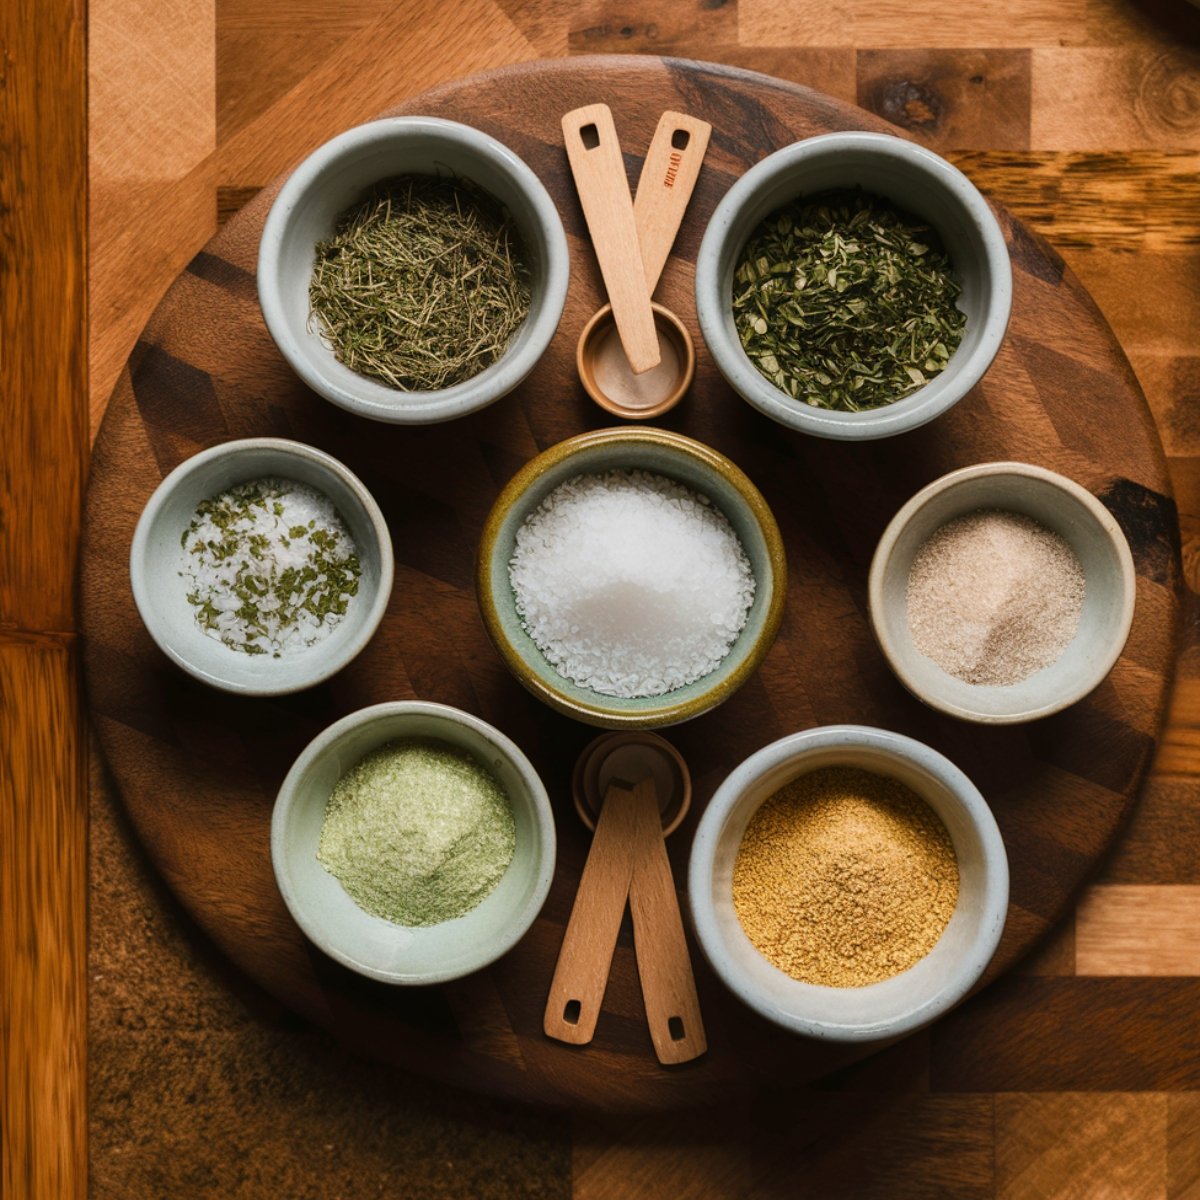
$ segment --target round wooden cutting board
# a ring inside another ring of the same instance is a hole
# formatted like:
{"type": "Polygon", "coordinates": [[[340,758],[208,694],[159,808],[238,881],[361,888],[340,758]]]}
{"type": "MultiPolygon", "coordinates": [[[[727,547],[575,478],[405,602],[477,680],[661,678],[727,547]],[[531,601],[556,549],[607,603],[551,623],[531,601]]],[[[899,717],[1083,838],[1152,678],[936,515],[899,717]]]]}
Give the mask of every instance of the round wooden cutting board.
{"type": "Polygon", "coordinates": [[[595,732],[542,707],[509,676],[485,635],[473,592],[473,554],[486,513],[501,487],[530,456],[571,434],[612,423],[584,394],[573,367],[576,335],[603,297],[560,138],[560,114],[591,101],[611,104],[632,181],[662,111],[677,108],[713,123],[712,146],[657,297],[686,320],[700,349],[694,391],[660,423],[719,448],[745,470],[770,502],[786,539],[791,587],[781,634],[758,674],[726,705],[668,733],[690,764],[697,791],[686,825],[668,841],[677,881],[683,881],[693,828],[720,779],[750,752],[789,732],[838,721],[877,725],[921,738],[961,765],[991,803],[1007,845],[1013,881],[1007,927],[988,980],[1010,967],[1060,916],[1121,825],[1151,759],[1173,669],[1178,575],[1175,516],[1160,445],[1130,368],[1094,304],[1051,249],[1000,210],[1012,257],[1015,294],[1010,332],[986,380],[950,413],[913,434],[859,446],[794,435],[751,410],[721,381],[698,336],[692,290],[694,258],[712,208],[741,172],[776,148],[816,133],[889,127],[862,111],[800,87],[723,67],[680,61],[623,57],[534,63],[466,80],[416,98],[397,110],[463,120],[504,141],[540,175],[562,214],[573,252],[569,305],[548,354],[516,393],[469,419],[427,428],[390,427],[351,417],[301,386],[268,338],[255,297],[257,241],[275,188],[260,194],[196,257],[159,305],[112,400],[94,452],[81,571],[84,654],[91,714],[128,812],[165,880],[225,953],[271,993],[361,1051],[460,1084],[527,1100],[632,1111],[688,1104],[812,1079],[857,1055],[792,1038],[748,1013],[720,986],[693,946],[710,1051],[690,1066],[665,1070],[653,1058],[627,927],[623,933],[594,1044],[569,1048],[542,1035],[542,1010],[589,840],[570,803],[570,767],[595,732]],[[292,922],[275,887],[268,846],[272,800],[292,760],[315,733],[343,714],[376,701],[418,697],[462,707],[495,724],[527,751],[549,788],[558,820],[560,860],[548,904],[526,939],[491,969],[441,989],[394,989],[361,979],[317,953],[292,922]],[[1005,458],[1045,465],[1075,478],[1105,501],[1128,534],[1139,573],[1135,625],[1118,665],[1093,695],[1064,713],[1026,727],[989,729],[962,724],[922,707],[893,678],[867,627],[866,575],[874,544],[894,511],[918,488],[956,466],[1005,458]],[[216,442],[253,435],[285,435],[328,450],[363,478],[383,508],[395,543],[397,580],[384,625],[359,659],[325,686],[284,700],[238,698],[212,691],[172,668],[141,627],[126,570],[133,527],[151,491],[179,461],[216,442]]]}

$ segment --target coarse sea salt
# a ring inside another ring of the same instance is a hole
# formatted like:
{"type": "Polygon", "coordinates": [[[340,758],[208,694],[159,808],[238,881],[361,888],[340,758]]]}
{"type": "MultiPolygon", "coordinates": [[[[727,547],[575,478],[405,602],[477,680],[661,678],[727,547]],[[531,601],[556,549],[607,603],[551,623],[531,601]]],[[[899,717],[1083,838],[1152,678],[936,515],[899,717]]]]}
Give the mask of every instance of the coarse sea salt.
{"type": "Polygon", "coordinates": [[[181,538],[181,576],[199,627],[208,636],[239,652],[280,657],[302,651],[328,637],[341,622],[357,594],[361,571],[355,543],[329,497],[309,486],[290,480],[264,478],[236,486],[201,502],[181,538]]]}
{"type": "Polygon", "coordinates": [[[573,682],[603,695],[631,698],[661,695],[699,680],[719,667],[746,623],[757,586],[751,564],[730,522],[704,495],[665,477],[643,471],[617,471],[580,475],[554,488],[518,529],[510,573],[517,609],[527,632],[554,669],[573,682]]]}

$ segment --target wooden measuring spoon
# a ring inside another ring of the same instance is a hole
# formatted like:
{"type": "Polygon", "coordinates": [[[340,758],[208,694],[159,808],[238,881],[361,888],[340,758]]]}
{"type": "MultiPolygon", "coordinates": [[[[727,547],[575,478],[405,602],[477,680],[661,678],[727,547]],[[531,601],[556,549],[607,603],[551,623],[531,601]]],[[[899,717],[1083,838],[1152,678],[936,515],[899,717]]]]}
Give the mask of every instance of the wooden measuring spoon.
{"type": "Polygon", "coordinates": [[[594,828],[602,790],[607,800],[609,780],[643,777],[644,784],[638,791],[634,848],[635,858],[630,886],[630,902],[639,975],[651,1038],[659,1061],[668,1064],[687,1062],[705,1052],[706,1039],[685,935],[664,838],[679,826],[690,806],[692,787],[686,763],[676,748],[659,735],[644,731],[626,731],[601,735],[586,748],[577,761],[571,784],[576,809],[585,824],[594,828]]]}
{"type": "Polygon", "coordinates": [[[696,117],[668,110],[662,114],[643,164],[634,201],[634,213],[648,296],[652,297],[669,256],[696,183],[711,135],[712,125],[696,117]]]}
{"type": "Polygon", "coordinates": [[[605,992],[612,959],[632,879],[640,809],[647,794],[651,804],[656,804],[652,779],[632,788],[614,779],[607,791],[596,822],[593,842],[583,872],[560,951],[544,1015],[544,1031],[548,1036],[573,1044],[586,1044],[592,1039],[605,992]]]}
{"type": "Polygon", "coordinates": [[[609,298],[620,339],[633,372],[637,375],[658,365],[661,357],[649,294],[645,286],[645,274],[624,164],[610,109],[606,104],[594,104],[570,111],[561,118],[568,159],[609,298]]]}
{"type": "MultiPolygon", "coordinates": [[[[695,350],[688,329],[675,314],[658,303],[653,305],[660,350],[660,364],[642,381],[623,360],[613,334],[613,314],[608,304],[596,312],[583,329],[576,350],[577,368],[586,391],[605,410],[623,418],[642,420],[665,413],[681,399],[691,385],[695,367],[695,350]]],[[[711,125],[697,118],[669,110],[662,115],[643,164],[634,201],[635,224],[644,269],[647,294],[653,296],[675,240],[701,168],[711,134],[711,125]]]]}
{"type": "Polygon", "coordinates": [[[636,956],[648,1026],[658,1060],[666,1065],[690,1061],[705,1052],[707,1043],[677,895],[663,835],[658,802],[651,779],[649,788],[641,788],[637,795],[636,856],[630,888],[630,900],[636,956]]]}

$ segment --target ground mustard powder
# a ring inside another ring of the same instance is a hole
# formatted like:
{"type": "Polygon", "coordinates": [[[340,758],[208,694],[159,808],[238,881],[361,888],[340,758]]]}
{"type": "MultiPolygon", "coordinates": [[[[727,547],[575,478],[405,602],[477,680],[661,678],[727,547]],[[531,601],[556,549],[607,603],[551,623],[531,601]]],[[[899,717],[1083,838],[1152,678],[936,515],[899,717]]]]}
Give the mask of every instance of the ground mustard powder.
{"type": "Polygon", "coordinates": [[[748,824],[736,857],[733,874],[733,900],[739,921],[752,943],[774,965],[799,981],[835,987],[857,987],[883,981],[913,966],[932,949],[949,922],[957,905],[959,878],[957,862],[946,826],[923,800],[899,781],[855,768],[830,767],[802,775],[769,797],[748,824]]]}

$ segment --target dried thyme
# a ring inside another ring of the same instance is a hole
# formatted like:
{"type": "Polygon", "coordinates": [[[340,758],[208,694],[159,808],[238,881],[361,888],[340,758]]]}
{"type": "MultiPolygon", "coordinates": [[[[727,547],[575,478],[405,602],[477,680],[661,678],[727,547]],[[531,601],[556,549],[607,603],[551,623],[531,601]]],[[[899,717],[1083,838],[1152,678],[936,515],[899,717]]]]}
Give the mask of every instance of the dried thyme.
{"type": "Polygon", "coordinates": [[[436,390],[466,381],[499,359],[530,310],[529,274],[515,225],[500,204],[480,187],[462,178],[407,176],[381,183],[363,200],[339,216],[334,237],[317,245],[309,289],[311,316],[342,363],[358,373],[403,391],[436,390]]]}
{"type": "Polygon", "coordinates": [[[855,412],[886,406],[923,386],[943,370],[962,338],[967,317],[955,305],[962,288],[933,231],[914,217],[896,209],[880,198],[860,191],[832,191],[792,201],[769,215],[755,230],[743,250],[735,270],[732,296],[735,325],[745,351],[761,375],[795,399],[818,408],[855,412]]]}
{"type": "Polygon", "coordinates": [[[183,560],[180,570],[196,620],[206,635],[241,653],[278,657],[299,651],[326,638],[342,620],[358,592],[361,569],[354,542],[329,498],[309,486],[285,480],[266,478],[236,486],[201,502],[181,536],[183,560]]]}

